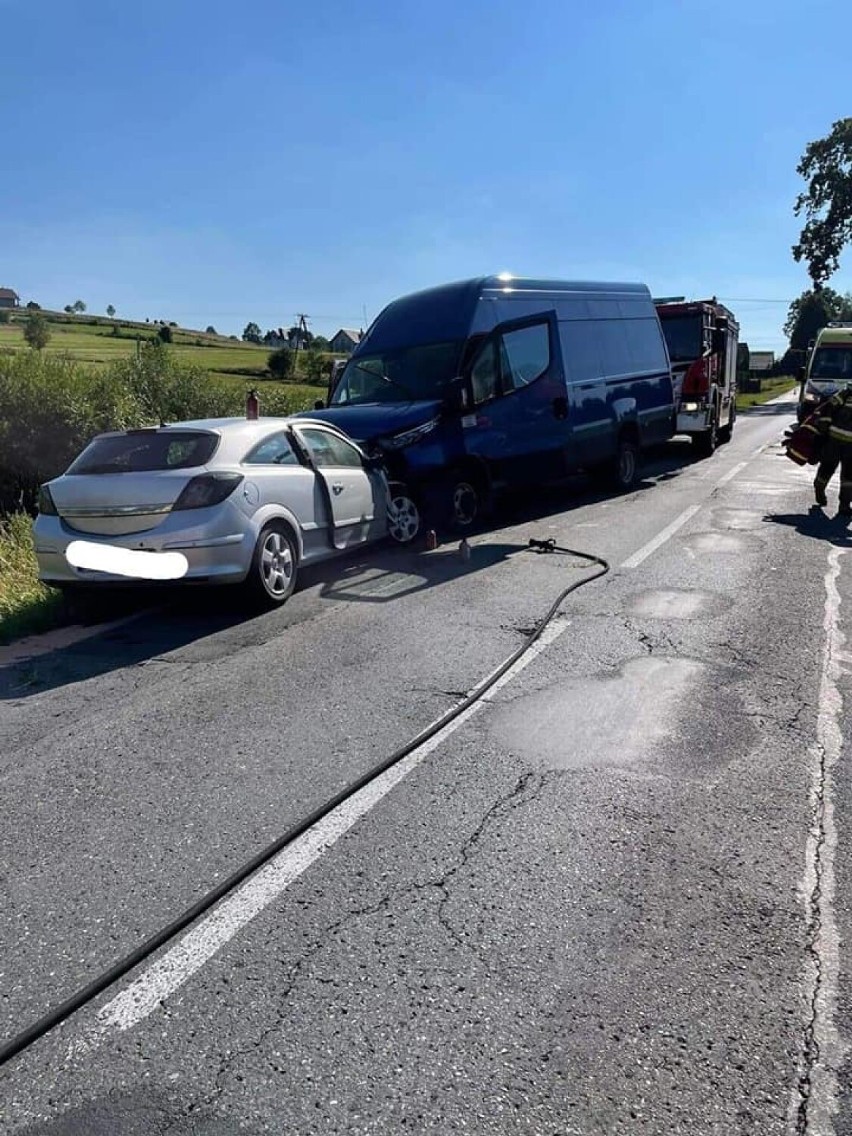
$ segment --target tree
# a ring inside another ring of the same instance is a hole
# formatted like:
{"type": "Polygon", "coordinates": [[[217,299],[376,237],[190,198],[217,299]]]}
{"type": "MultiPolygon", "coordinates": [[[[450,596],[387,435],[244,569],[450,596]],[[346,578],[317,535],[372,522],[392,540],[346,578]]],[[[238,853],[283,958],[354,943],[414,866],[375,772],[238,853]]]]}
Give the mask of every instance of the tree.
{"type": "Polygon", "coordinates": [[[115,316],[116,309],[112,304],[108,304],[106,308],[106,312],[107,316],[111,319],[115,316]]]}
{"type": "Polygon", "coordinates": [[[330,361],[326,360],[323,355],[312,347],[305,354],[303,363],[304,369],[304,373],[309,382],[320,384],[327,379],[331,366],[330,361]]]}
{"type": "Polygon", "coordinates": [[[165,323],[163,323],[158,332],[158,337],[161,342],[169,344],[173,342],[173,335],[171,326],[165,323]]]}
{"type": "Polygon", "coordinates": [[[293,365],[293,353],[289,347],[284,346],[269,354],[268,361],[268,369],[277,379],[286,379],[292,373],[293,365]]]}
{"type": "Polygon", "coordinates": [[[319,335],[314,335],[312,343],[312,347],[319,351],[326,352],[330,350],[330,345],[329,341],[326,337],[319,335]]]}
{"type": "Polygon", "coordinates": [[[852,239],[852,117],[835,121],[829,136],[808,144],[796,170],[808,183],[807,190],[798,196],[794,208],[796,217],[804,210],[806,223],[792,252],[796,262],[805,261],[816,291],[837,271],[841,252],[852,239]]]}
{"type": "Polygon", "coordinates": [[[214,326],[209,324],[206,329],[206,334],[214,335],[218,334],[214,326]]]}
{"type": "Polygon", "coordinates": [[[23,335],[26,341],[35,350],[42,350],[50,340],[50,331],[46,318],[39,312],[30,312],[24,323],[23,335]]]}
{"type": "Polygon", "coordinates": [[[246,326],[242,334],[243,341],[259,344],[262,342],[262,335],[260,327],[255,322],[249,322],[246,326]]]}
{"type": "Polygon", "coordinates": [[[30,311],[37,311],[41,310],[41,306],[36,302],[31,300],[26,305],[26,309],[30,311]]]}
{"type": "Polygon", "coordinates": [[[805,291],[791,303],[783,330],[789,340],[791,349],[806,350],[809,344],[816,336],[819,330],[830,322],[840,320],[852,320],[852,295],[843,296],[828,287],[822,287],[818,291],[812,290],[805,291]]]}
{"type": "Polygon", "coordinates": [[[81,314],[86,311],[86,304],[82,300],[78,299],[73,302],[72,308],[75,313],[81,314]]]}
{"type": "Polygon", "coordinates": [[[0,324],[7,324],[11,323],[11,313],[9,310],[0,308],[0,324]]]}
{"type": "Polygon", "coordinates": [[[74,310],[72,306],[72,305],[69,304],[64,306],[64,312],[69,314],[73,314],[74,310]]]}

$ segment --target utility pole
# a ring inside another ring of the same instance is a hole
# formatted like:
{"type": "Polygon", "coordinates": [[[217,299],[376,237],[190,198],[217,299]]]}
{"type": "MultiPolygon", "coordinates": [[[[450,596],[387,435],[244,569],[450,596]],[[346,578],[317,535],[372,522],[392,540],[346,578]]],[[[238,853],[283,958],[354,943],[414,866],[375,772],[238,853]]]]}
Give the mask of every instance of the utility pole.
{"type": "Polygon", "coordinates": [[[310,317],[306,314],[300,313],[295,316],[298,320],[293,372],[294,376],[296,375],[298,362],[298,352],[301,344],[307,338],[308,332],[307,322],[310,317]]]}

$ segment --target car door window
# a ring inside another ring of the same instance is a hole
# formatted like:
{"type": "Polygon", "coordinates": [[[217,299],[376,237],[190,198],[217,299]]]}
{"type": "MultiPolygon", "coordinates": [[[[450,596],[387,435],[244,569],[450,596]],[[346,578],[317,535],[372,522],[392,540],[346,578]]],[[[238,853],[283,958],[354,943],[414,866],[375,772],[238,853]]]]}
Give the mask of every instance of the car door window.
{"type": "Polygon", "coordinates": [[[327,431],[312,429],[302,429],[302,436],[318,468],[338,467],[363,468],[362,456],[356,448],[341,438],[327,431]]]}
{"type": "Polygon", "coordinates": [[[501,338],[501,355],[504,391],[509,392],[521,388],[541,377],[550,365],[550,345],[549,328],[545,322],[505,332],[501,338]]]}
{"type": "Polygon", "coordinates": [[[267,438],[252,449],[244,460],[246,464],[259,465],[265,464],[286,465],[300,465],[298,458],[287,435],[283,433],[279,433],[267,438]]]}

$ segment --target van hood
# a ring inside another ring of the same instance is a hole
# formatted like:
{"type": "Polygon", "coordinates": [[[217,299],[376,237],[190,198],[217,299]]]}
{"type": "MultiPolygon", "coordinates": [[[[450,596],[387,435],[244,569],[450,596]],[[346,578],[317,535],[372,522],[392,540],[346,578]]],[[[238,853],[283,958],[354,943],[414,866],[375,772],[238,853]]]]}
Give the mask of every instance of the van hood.
{"type": "Polygon", "coordinates": [[[404,403],[367,403],[302,413],[296,418],[321,420],[333,425],[347,434],[360,445],[368,443],[412,429],[435,418],[442,412],[443,404],[439,399],[404,403]]]}

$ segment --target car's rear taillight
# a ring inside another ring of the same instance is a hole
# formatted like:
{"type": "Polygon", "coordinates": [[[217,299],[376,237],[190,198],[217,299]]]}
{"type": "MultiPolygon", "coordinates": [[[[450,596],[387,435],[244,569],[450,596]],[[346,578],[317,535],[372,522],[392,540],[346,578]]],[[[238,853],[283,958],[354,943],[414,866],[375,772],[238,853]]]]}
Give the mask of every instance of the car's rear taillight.
{"type": "Polygon", "coordinates": [[[172,511],[210,507],[219,504],[230,495],[243,479],[241,474],[224,472],[203,474],[192,478],[183,490],[173,506],[172,511]]]}
{"type": "Polygon", "coordinates": [[[48,487],[45,485],[40,488],[37,502],[37,506],[39,514],[49,516],[58,516],[57,510],[48,487]]]}

